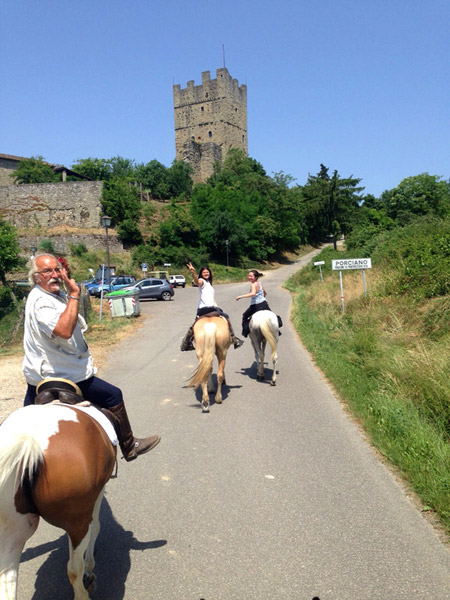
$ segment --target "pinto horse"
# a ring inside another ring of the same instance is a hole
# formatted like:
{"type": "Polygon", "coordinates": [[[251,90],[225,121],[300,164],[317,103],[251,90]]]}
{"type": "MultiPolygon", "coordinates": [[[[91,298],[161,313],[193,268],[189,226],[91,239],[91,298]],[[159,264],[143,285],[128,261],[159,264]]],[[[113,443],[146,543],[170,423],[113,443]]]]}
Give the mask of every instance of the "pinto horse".
{"type": "Polygon", "coordinates": [[[231,342],[228,323],[225,318],[218,316],[206,316],[198,319],[193,326],[196,353],[199,363],[197,369],[189,380],[188,387],[192,387],[197,388],[200,384],[202,388],[202,412],[209,412],[209,392],[214,392],[212,377],[212,372],[214,356],[216,355],[218,360],[217,387],[215,398],[215,403],[219,404],[222,403],[222,397],[221,388],[223,383],[225,383],[225,367],[227,352],[231,342]]]}
{"type": "Polygon", "coordinates": [[[95,582],[94,567],[94,544],[100,528],[99,513],[105,486],[113,471],[116,459],[115,441],[111,425],[110,438],[100,423],[104,418],[108,429],[109,422],[104,415],[92,407],[85,409],[58,403],[41,405],[31,405],[14,411],[0,426],[0,600],[16,600],[18,571],[21,553],[26,542],[37,529],[40,516],[49,523],[66,531],[68,535],[70,555],[67,568],[68,576],[73,587],[75,600],[89,600],[89,592],[93,590],[95,582]],[[100,415],[99,420],[90,415],[91,410],[100,415]]]}
{"type": "Polygon", "coordinates": [[[255,354],[255,358],[257,366],[257,380],[264,380],[264,356],[267,341],[271,348],[271,354],[273,369],[271,383],[272,387],[276,385],[276,371],[278,358],[277,349],[279,334],[278,318],[271,310],[262,310],[254,313],[251,318],[249,326],[249,334],[255,354]]]}

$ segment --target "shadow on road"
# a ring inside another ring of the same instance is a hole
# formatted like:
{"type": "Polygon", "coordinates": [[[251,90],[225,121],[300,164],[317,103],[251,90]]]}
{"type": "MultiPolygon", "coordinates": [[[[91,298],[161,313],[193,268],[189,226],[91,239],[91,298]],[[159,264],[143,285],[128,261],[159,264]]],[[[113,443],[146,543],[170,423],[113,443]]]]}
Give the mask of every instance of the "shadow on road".
{"type": "MultiPolygon", "coordinates": [[[[120,600],[124,599],[126,580],[131,567],[131,561],[130,554],[132,550],[142,550],[155,549],[165,545],[167,540],[157,540],[146,542],[141,542],[135,538],[131,531],[126,531],[115,519],[108,502],[104,498],[100,515],[101,527],[95,548],[95,554],[96,564],[94,572],[96,576],[97,590],[92,595],[93,600],[97,599],[120,600]]],[[[59,600],[73,597],[73,590],[67,576],[67,562],[69,557],[67,536],[65,534],[56,540],[36,547],[27,549],[22,555],[21,562],[25,562],[47,553],[51,552],[36,574],[35,590],[32,600],[59,600]]]]}

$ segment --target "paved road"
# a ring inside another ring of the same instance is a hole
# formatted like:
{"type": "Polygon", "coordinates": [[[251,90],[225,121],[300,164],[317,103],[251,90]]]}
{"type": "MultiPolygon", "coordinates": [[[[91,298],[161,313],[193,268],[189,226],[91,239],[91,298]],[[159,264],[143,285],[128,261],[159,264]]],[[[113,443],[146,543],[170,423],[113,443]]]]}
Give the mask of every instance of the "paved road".
{"type": "MultiPolygon", "coordinates": [[[[113,352],[108,369],[101,375],[123,388],[136,434],[162,433],[162,443],[148,455],[128,464],[120,461],[118,478],[110,482],[102,513],[102,527],[97,546],[98,589],[93,600],[310,600],[316,596],[322,600],[442,600],[450,598],[450,555],[366,443],[302,348],[289,324],[290,295],[279,286],[299,265],[292,265],[264,277],[270,306],[283,317],[285,324],[279,347],[279,373],[277,387],[257,382],[252,350],[249,341],[239,350],[230,350],[227,365],[227,385],[222,406],[212,404],[210,414],[201,414],[199,393],[183,387],[196,362],[194,353],[181,353],[178,346],[195,311],[198,290],[177,288],[174,301],[141,304],[147,319],[137,334],[113,352]]],[[[43,523],[23,554],[19,599],[58,600],[72,597],[65,573],[67,542],[59,531],[43,523]]],[[[216,287],[216,300],[230,315],[237,331],[247,301],[234,302],[235,296],[246,291],[247,284],[227,284],[216,287]]]]}

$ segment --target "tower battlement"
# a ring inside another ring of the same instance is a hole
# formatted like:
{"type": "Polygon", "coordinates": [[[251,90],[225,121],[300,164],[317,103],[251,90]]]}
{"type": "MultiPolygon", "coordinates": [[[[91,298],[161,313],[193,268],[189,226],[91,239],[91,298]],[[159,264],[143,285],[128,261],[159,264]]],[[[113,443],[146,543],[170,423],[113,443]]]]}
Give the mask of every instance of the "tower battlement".
{"type": "MultiPolygon", "coordinates": [[[[196,86],[193,80],[187,82],[186,88],[181,88],[180,84],[173,85],[175,132],[176,159],[190,161],[186,158],[192,154],[185,149],[185,144],[209,144],[207,155],[211,156],[210,148],[212,143],[218,147],[213,156],[221,155],[223,159],[230,148],[240,148],[247,154],[248,150],[247,137],[247,86],[239,83],[237,79],[233,79],[226,68],[218,68],[216,72],[216,79],[211,79],[209,70],[201,73],[202,83],[196,86]]],[[[204,165],[200,168],[201,159],[196,161],[194,165],[194,181],[204,181],[212,172],[212,161],[208,157],[208,165],[204,165]]]]}

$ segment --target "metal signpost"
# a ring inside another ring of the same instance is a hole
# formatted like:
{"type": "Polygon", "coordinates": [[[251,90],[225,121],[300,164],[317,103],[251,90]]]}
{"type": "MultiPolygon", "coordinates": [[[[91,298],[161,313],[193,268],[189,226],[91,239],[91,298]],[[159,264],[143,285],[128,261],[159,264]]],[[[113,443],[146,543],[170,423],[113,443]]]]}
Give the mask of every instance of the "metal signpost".
{"type": "Polygon", "coordinates": [[[321,265],[324,265],[325,263],[325,261],[316,261],[315,263],[314,261],[314,266],[319,266],[320,280],[323,281],[323,276],[322,274],[321,265]]]}
{"type": "Polygon", "coordinates": [[[364,295],[366,294],[365,273],[365,269],[369,269],[372,268],[371,262],[371,258],[357,258],[353,259],[344,259],[332,260],[332,270],[339,270],[341,298],[342,311],[344,314],[344,298],[343,293],[342,270],[353,270],[358,269],[362,270],[363,282],[364,295]]]}
{"type": "Polygon", "coordinates": [[[143,272],[144,275],[144,277],[148,269],[148,267],[147,263],[142,263],[141,266],[141,268],[143,272]]]}

